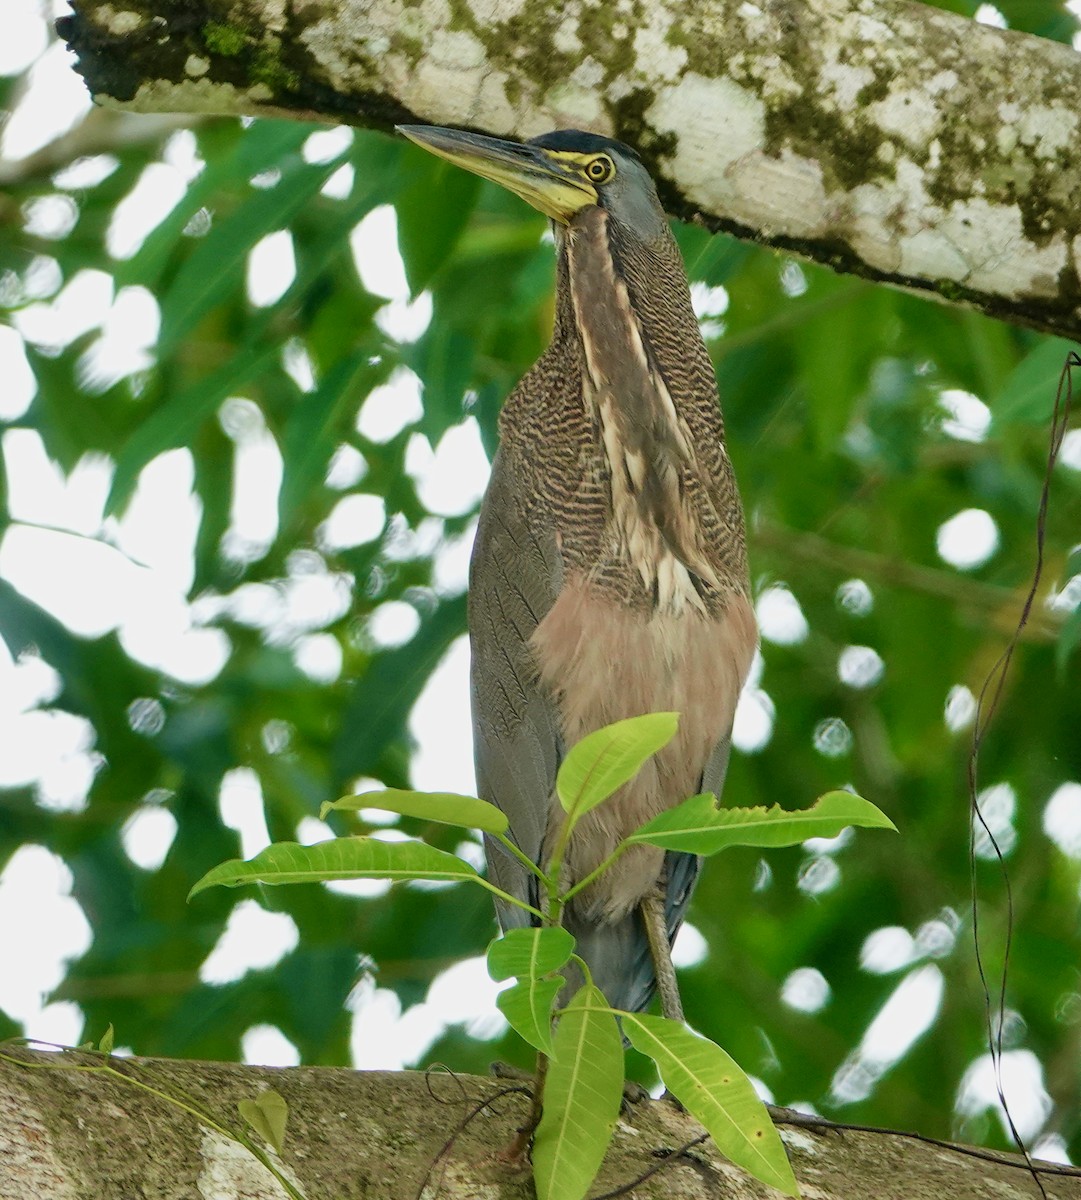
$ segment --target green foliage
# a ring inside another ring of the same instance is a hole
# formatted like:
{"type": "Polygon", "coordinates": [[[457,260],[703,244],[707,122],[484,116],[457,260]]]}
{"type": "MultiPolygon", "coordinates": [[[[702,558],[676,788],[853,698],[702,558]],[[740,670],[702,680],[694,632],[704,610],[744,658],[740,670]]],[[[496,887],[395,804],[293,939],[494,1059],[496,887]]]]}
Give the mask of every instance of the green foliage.
{"type": "Polygon", "coordinates": [[[678,713],[653,713],[616,722],[585,737],[567,753],[557,773],[556,788],[561,804],[568,816],[567,826],[571,829],[580,818],[611,796],[617,789],[636,775],[644,762],[674,737],[678,726],[678,713]]]}
{"type": "Polygon", "coordinates": [[[508,826],[507,817],[495,806],[477,798],[451,793],[428,793],[399,789],[387,789],[342,798],[336,801],[323,803],[319,816],[323,820],[329,811],[357,811],[367,808],[374,808],[431,821],[478,829],[495,835],[504,833],[508,826]]]}
{"type": "Polygon", "coordinates": [[[244,1098],[238,1102],[238,1112],[245,1121],[280,1156],[283,1147],[288,1116],[288,1105],[282,1096],[272,1089],[266,1089],[253,1100],[244,1098]]]}
{"type": "MultiPolygon", "coordinates": [[[[388,788],[410,788],[411,712],[425,685],[465,626],[466,597],[436,557],[468,534],[474,513],[432,512],[407,465],[407,450],[474,418],[490,455],[501,401],[546,345],[552,324],[552,251],[538,215],[494,186],[434,174],[431,157],[370,131],[337,148],[353,178],[279,210],[293,243],[297,275],[278,301],[256,308],[245,295],[247,256],[262,234],[242,214],[330,166],[303,153],[316,125],[202,118],[188,131],[96,111],[63,142],[5,168],[0,250],[0,324],[17,329],[37,392],[21,412],[15,375],[0,390],[0,639],[30,677],[45,663],[57,680],[23,715],[33,726],[84,720],[86,783],[58,799],[48,769],[7,775],[0,796],[0,870],[26,847],[43,846],[62,861],[93,935],[48,998],[76,1005],[89,1031],[114,1024],[137,1053],[235,1059],[253,1022],[275,1025],[307,1063],[349,1063],[352,1018],[344,1003],[357,981],[359,953],[408,1011],[450,964],[479,952],[493,932],[490,898],[479,886],[444,892],[398,887],[376,900],[317,887],[207,892],[185,907],[192,881],[241,850],[220,803],[223,777],[241,767],[252,771],[270,838],[283,842],[364,776],[388,788]],[[40,532],[34,552],[70,601],[89,603],[95,581],[80,557],[85,548],[123,559],[94,499],[79,491],[76,533],[32,529],[64,518],[29,505],[19,482],[25,454],[12,435],[37,437],[60,482],[97,461],[111,469],[111,513],[123,519],[147,467],[182,446],[200,516],[192,570],[178,583],[197,629],[223,638],[227,656],[218,674],[192,682],[166,672],[114,610],[79,634],[58,618],[52,596],[13,583],[18,540],[40,532]],[[34,326],[85,270],[149,292],[164,321],[191,327],[168,355],[153,344],[144,363],[115,377],[93,367],[99,325],[54,336],[34,326]],[[268,543],[235,554],[228,539],[240,457],[223,405],[243,397],[282,456],[279,522],[268,543]],[[433,318],[414,341],[385,332],[386,300],[363,285],[348,242],[359,221],[382,203],[395,208],[409,286],[427,290],[433,318]],[[248,896],[296,924],[300,944],[275,965],[214,985],[199,977],[238,903],[248,896]],[[142,176],[177,179],[180,198],[128,258],[111,255],[105,242],[142,176]],[[416,372],[424,412],[382,441],[357,429],[370,393],[401,371],[416,372]],[[384,504],[383,530],[359,546],[330,545],[321,532],[340,501],[367,495],[384,504]],[[178,828],[161,865],[139,866],[125,848],[129,823],[167,812],[178,828]],[[350,601],[294,624],[284,601],[307,580],[340,582],[350,601]],[[375,615],[385,604],[411,605],[420,620],[414,636],[395,646],[374,639],[375,615]],[[312,637],[337,646],[341,671],[317,676],[298,666],[312,637]],[[201,280],[188,264],[228,221],[237,239],[201,280]],[[58,204],[74,224],[45,235],[31,216],[58,204]],[[65,181],[80,158],[112,171],[96,182],[65,181]],[[297,383],[284,348],[308,356],[314,383],[297,383]],[[330,467],[357,462],[355,478],[330,467]]],[[[722,803],[754,810],[850,787],[877,800],[905,834],[769,852],[737,848],[705,866],[688,916],[709,949],[680,979],[689,1018],[785,1103],[804,1101],[833,1116],[1006,1145],[995,1114],[955,1112],[961,1078],[983,1052],[983,1000],[969,945],[965,693],[977,693],[1015,622],[1034,561],[1034,526],[1060,349],[1051,339],[911,295],[879,289],[695,227],[675,227],[693,281],[718,293],[705,323],[744,504],[755,598],[783,583],[802,611],[807,632],[763,636],[761,672],[749,692],[761,735],[734,746],[722,803]],[[939,974],[943,998],[925,1035],[870,1071],[859,1055],[866,1029],[913,970],[939,974]],[[953,566],[936,552],[939,526],[965,509],[985,510],[997,527],[997,549],[974,567],[953,566]],[[991,428],[958,437],[942,396],[961,391],[991,408],[991,428]],[[864,951],[882,929],[909,936],[911,952],[872,970],[864,951]],[[785,983],[810,968],[827,984],[819,1008],[794,1006],[785,983]],[[881,675],[855,683],[839,668],[855,649],[879,655],[881,675]],[[840,741],[815,736],[824,722],[842,722],[840,741]]],[[[1081,1156],[1081,1062],[1075,1053],[1080,859],[1045,826],[1050,796],[1081,775],[1077,584],[1081,472],[1057,469],[1048,513],[1045,582],[981,753],[981,785],[1012,788],[1008,865],[1020,890],[1008,995],[1017,1045],[1044,1066],[1051,1128],[1081,1156]]],[[[489,1042],[456,1026],[426,1053],[478,1071],[495,1057],[527,1061],[516,1034],[489,1042]]],[[[1000,0],[1012,27],[1069,41],[1078,23],[1059,0],[1000,0]]],[[[993,864],[978,860],[983,932],[991,954],[1001,946],[1007,901],[993,864]]],[[[404,816],[397,825],[449,852],[464,839],[459,830],[404,816]]],[[[2,94],[17,105],[26,77],[7,80],[2,94]]],[[[0,1012],[0,1036],[22,1031],[21,1020],[0,1012]]],[[[971,16],[978,0],[943,4],[971,16]]]]}
{"type": "Polygon", "coordinates": [[[538,1200],[582,1200],[601,1165],[619,1114],[624,1080],[622,1043],[615,1013],[607,1007],[604,996],[595,986],[585,985],[563,1010],[557,1028],[544,1091],[544,1110],[534,1138],[533,1163],[538,1200]]]}
{"type": "Polygon", "coordinates": [[[654,818],[627,839],[630,844],[645,844],[702,855],[711,855],[732,846],[778,847],[796,845],[816,837],[833,838],[849,825],[897,830],[893,823],[876,807],[860,797],[844,790],[824,794],[808,809],[791,811],[777,806],[755,809],[719,808],[711,792],[696,796],[654,818]]]}
{"type": "Polygon", "coordinates": [[[498,981],[514,977],[519,981],[499,993],[496,1003],[513,1029],[529,1044],[545,1054],[552,1054],[551,1024],[553,1005],[565,981],[555,974],[569,962],[574,949],[574,938],[559,926],[510,929],[489,947],[487,958],[489,974],[498,981]]]}
{"type": "Polygon", "coordinates": [[[692,1032],[679,1022],[646,1014],[624,1014],[623,1031],[636,1049],[654,1059],[667,1088],[707,1130],[724,1155],[763,1182],[793,1197],[800,1194],[781,1140],[753,1086],[731,1057],[714,1043],[692,1032]]]}
{"type": "Polygon", "coordinates": [[[251,883],[286,884],[368,879],[385,879],[393,881],[424,879],[454,882],[480,880],[475,869],[455,856],[421,842],[386,842],[372,838],[350,837],[304,846],[294,843],[275,843],[249,861],[230,860],[209,871],[191,889],[191,897],[210,887],[221,885],[233,887],[251,883]]]}
{"type": "MultiPolygon", "coordinates": [[[[724,1050],[675,1021],[612,1009],[589,977],[589,966],[574,954],[575,938],[559,924],[564,905],[582,884],[562,893],[559,847],[548,865],[533,865],[550,898],[543,914],[504,892],[499,895],[543,921],[544,925],[511,929],[488,948],[488,971],[494,980],[516,979],[496,1002],[513,1030],[540,1053],[532,1159],[539,1200],[582,1200],[604,1160],[620,1109],[625,1076],[619,1020],[631,1045],[654,1060],[667,1087],[706,1128],[724,1154],[762,1181],[791,1195],[799,1194],[782,1143],[750,1081],[724,1050]],[[588,980],[563,1008],[556,1004],[567,983],[560,973],[572,959],[588,980]]],[[[212,870],[192,888],[191,896],[217,884],[318,882],[360,878],[483,882],[471,866],[422,842],[385,842],[349,837],[304,848],[290,843],[273,845],[249,862],[230,861],[212,870]]],[[[605,870],[633,843],[648,843],[709,854],[734,845],[782,846],[810,836],[833,836],[851,824],[893,829],[892,823],[870,803],[846,791],[824,796],[807,812],[719,810],[736,819],[721,821],[710,794],[695,797],[670,812],[676,818],[664,825],[665,813],[626,838],[590,880],[605,870]]],[[[569,814],[603,803],[675,735],[679,714],[662,712],[613,723],[583,739],[567,751],[564,803],[569,814]]],[[[445,793],[387,792],[370,794],[392,812],[461,824],[469,814],[496,825],[484,801],[445,793]]],[[[241,1114],[261,1132],[266,1125],[279,1139],[284,1130],[284,1112],[264,1113],[248,1100],[241,1114]]],[[[368,794],[325,805],[325,809],[361,807],[368,794]]]]}

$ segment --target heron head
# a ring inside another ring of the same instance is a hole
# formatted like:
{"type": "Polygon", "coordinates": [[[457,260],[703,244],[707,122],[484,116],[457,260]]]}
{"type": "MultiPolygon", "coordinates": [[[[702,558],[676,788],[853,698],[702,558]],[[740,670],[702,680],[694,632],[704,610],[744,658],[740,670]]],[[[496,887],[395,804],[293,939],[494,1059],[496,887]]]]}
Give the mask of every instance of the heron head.
{"type": "Polygon", "coordinates": [[[652,180],[635,151],[619,141],[577,130],[554,131],[523,143],[434,126],[406,125],[397,127],[408,139],[457,165],[508,188],[559,225],[570,225],[577,214],[591,207],[605,208],[611,220],[628,234],[648,241],[662,233],[666,221],[652,180]]]}

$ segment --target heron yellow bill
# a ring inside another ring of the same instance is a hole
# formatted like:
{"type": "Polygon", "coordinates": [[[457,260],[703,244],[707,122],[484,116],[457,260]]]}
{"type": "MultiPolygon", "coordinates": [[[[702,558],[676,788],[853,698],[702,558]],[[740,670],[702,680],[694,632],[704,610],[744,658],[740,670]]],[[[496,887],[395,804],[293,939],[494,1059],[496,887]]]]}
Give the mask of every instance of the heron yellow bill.
{"type": "Polygon", "coordinates": [[[398,125],[397,130],[418,145],[458,166],[499,184],[516,194],[548,217],[566,225],[580,209],[598,203],[598,193],[570,162],[561,162],[540,147],[441,127],[418,125],[398,125]]]}

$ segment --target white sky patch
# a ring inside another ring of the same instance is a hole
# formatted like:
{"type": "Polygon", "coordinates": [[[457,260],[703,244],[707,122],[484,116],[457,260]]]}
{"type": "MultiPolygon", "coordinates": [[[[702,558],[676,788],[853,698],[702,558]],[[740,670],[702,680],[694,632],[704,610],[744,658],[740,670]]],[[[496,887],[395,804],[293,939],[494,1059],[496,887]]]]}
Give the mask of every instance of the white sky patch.
{"type": "Polygon", "coordinates": [[[432,573],[433,583],[438,594],[447,597],[459,595],[467,590],[469,563],[477,527],[477,522],[472,522],[462,534],[443,539],[435,551],[432,573]]]}
{"type": "Polygon", "coordinates": [[[361,435],[374,443],[383,444],[393,439],[405,428],[418,422],[423,415],[420,379],[408,367],[396,367],[386,383],[378,386],[370,391],[361,408],[356,421],[356,428],[361,435]]]}
{"type": "Polygon", "coordinates": [[[298,668],[311,679],[319,683],[330,684],[337,680],[341,673],[343,662],[342,644],[331,634],[311,634],[298,639],[293,649],[293,658],[298,668]]]}
{"type": "Polygon", "coordinates": [[[329,465],[325,481],[327,486],[336,490],[344,490],[356,486],[363,478],[367,472],[367,463],[363,455],[353,446],[343,443],[336,448],[329,465]]]}
{"type": "Polygon", "coordinates": [[[223,553],[235,562],[254,562],[266,554],[278,533],[278,502],[284,470],[283,459],[275,439],[266,426],[261,409],[251,401],[232,397],[222,406],[220,417],[223,428],[234,444],[233,492],[230,513],[230,524],[223,538],[223,553]]]}
{"type": "Polygon", "coordinates": [[[906,929],[900,926],[879,927],[866,937],[860,951],[860,965],[863,970],[873,974],[888,974],[910,965],[918,956],[914,939],[906,929]]]}
{"type": "Polygon", "coordinates": [[[951,909],[944,909],[942,917],[930,920],[921,924],[915,935],[915,947],[918,954],[923,957],[936,958],[946,958],[955,948],[960,925],[956,913],[951,909]]]}
{"type": "Polygon", "coordinates": [[[259,1024],[251,1027],[242,1034],[241,1043],[242,1060],[245,1064],[275,1067],[292,1067],[300,1064],[300,1055],[297,1048],[278,1027],[268,1024],[259,1024]]]}
{"type": "Polygon", "coordinates": [[[732,734],[732,745],[742,753],[750,754],[760,752],[769,742],[773,732],[776,710],[772,699],[760,686],[764,668],[764,660],[760,650],[756,647],[748,675],[737,704],[732,734]]]}
{"type": "Polygon", "coordinates": [[[67,190],[81,191],[90,189],[97,186],[112,175],[119,166],[119,159],[111,154],[96,154],[78,158],[62,168],[53,177],[54,186],[67,190]]]}
{"type": "Polygon", "coordinates": [[[469,706],[466,701],[469,694],[469,640],[463,636],[454,642],[425,685],[410,715],[409,730],[418,744],[412,760],[412,786],[422,790],[441,790],[473,795],[476,787],[472,756],[472,732],[469,706]]]}
{"type": "Polygon", "coordinates": [[[151,163],[144,169],[130,192],[114,208],[106,234],[106,249],[111,257],[118,260],[130,259],[141,247],[146,238],[176,206],[186,193],[187,181],[182,170],[164,163],[151,163]]]}
{"type": "Polygon", "coordinates": [[[316,131],[307,138],[302,149],[302,155],[305,162],[312,164],[322,164],[329,163],[343,154],[352,146],[354,138],[353,130],[347,126],[338,126],[331,129],[316,131]]]}
{"type": "Polygon", "coordinates": [[[808,1013],[818,1012],[828,1003],[831,993],[830,985],[822,973],[814,967],[804,967],[791,972],[784,981],[781,991],[781,997],[784,1003],[797,1011],[808,1013]]]}
{"type": "MultiPolygon", "coordinates": [[[[1043,1066],[1030,1050],[1016,1049],[1004,1052],[1001,1058],[1001,1074],[1003,1091],[1018,1133],[1028,1142],[1039,1133],[1051,1110],[1051,1100],[1045,1087],[1043,1066]]],[[[972,1063],[962,1078],[954,1108],[964,1116],[976,1116],[988,1110],[994,1111],[1000,1119],[1005,1137],[1011,1135],[997,1095],[993,1064],[990,1055],[983,1055],[972,1063]]]]}
{"type": "Polygon", "coordinates": [[[35,238],[50,240],[62,240],[72,231],[78,219],[79,212],[78,205],[70,196],[62,194],[53,194],[36,197],[25,204],[23,210],[24,219],[23,228],[25,232],[35,238]]]}
{"type": "Polygon", "coordinates": [[[1059,786],[1051,796],[1044,810],[1042,824],[1044,832],[1064,854],[1073,859],[1081,861],[1081,783],[1069,781],[1059,786]]]}
{"type": "Polygon", "coordinates": [[[430,291],[423,291],[412,301],[400,299],[394,299],[377,311],[374,320],[378,328],[389,337],[400,344],[409,344],[418,340],[426,331],[431,322],[433,314],[433,299],[430,291]]]}
{"type": "Polygon", "coordinates": [[[249,301],[257,308],[268,307],[279,300],[296,277],[296,262],[294,246],[291,232],[285,228],[268,234],[255,244],[248,256],[246,284],[249,301]]]}
{"type": "Polygon", "coordinates": [[[415,607],[404,601],[388,601],[375,608],[368,619],[368,633],[375,645],[380,648],[392,648],[406,644],[416,633],[420,626],[420,617],[415,607]]]}
{"type": "Polygon", "coordinates": [[[329,551],[350,548],[376,540],[382,533],[386,524],[385,501],[380,497],[366,493],[354,493],[340,499],[316,531],[317,545],[329,551]]]}
{"type": "Polygon", "coordinates": [[[59,1001],[48,1005],[28,1017],[23,1023],[25,1036],[47,1043],[66,1046],[76,1046],[82,1042],[85,1019],[83,1012],[73,1001],[59,1001]]]}
{"type": "Polygon", "coordinates": [[[398,250],[397,217],[392,205],[380,205],[367,214],[350,235],[350,245],[359,277],[363,286],[370,294],[390,300],[408,301],[410,293],[406,277],[404,263],[398,250]]]}
{"type": "Polygon", "coordinates": [[[708,954],[708,945],[705,938],[693,924],[685,921],[678,932],[672,951],[673,965],[680,969],[692,968],[704,961],[708,954]]]}
{"type": "Polygon", "coordinates": [[[817,854],[833,854],[837,853],[850,843],[854,837],[855,830],[851,826],[844,829],[834,837],[826,837],[810,838],[802,843],[803,847],[808,853],[817,854]]]}
{"type": "Polygon", "coordinates": [[[315,390],[316,382],[313,363],[304,342],[297,336],[286,341],[282,350],[282,363],[285,370],[304,393],[310,393],[315,390]]]}
{"type": "Polygon", "coordinates": [[[865,581],[856,578],[845,581],[838,587],[836,595],[837,604],[844,611],[853,616],[862,617],[870,614],[873,609],[874,601],[873,593],[865,581]]]}
{"type": "MultiPolygon", "coordinates": [[[[0,137],[0,156],[10,159],[25,158],[71,128],[91,110],[91,98],[83,80],[72,68],[70,56],[65,46],[58,41],[50,45],[36,60],[28,72],[27,86],[0,137]]],[[[4,5],[5,32],[4,41],[8,41],[8,3],[4,5]]]]}
{"type": "Polygon", "coordinates": [[[180,593],[186,594],[194,579],[194,552],[201,514],[201,504],[194,492],[194,465],[190,450],[176,449],[157,456],[140,473],[134,493],[114,533],[117,547],[134,560],[147,566],[180,593]]]}
{"type": "Polygon", "coordinates": [[[135,865],[146,871],[156,871],[161,867],[175,838],[178,826],[176,820],[171,811],[158,805],[143,805],[138,808],[123,825],[121,832],[121,841],[126,854],[135,865]]]}
{"type": "Polygon", "coordinates": [[[838,663],[838,676],[841,682],[854,689],[860,690],[874,686],[881,680],[885,669],[885,663],[879,654],[871,647],[855,645],[844,647],[839,656],[838,663]]]}
{"type": "Polygon", "coordinates": [[[352,192],[355,181],[355,169],[351,163],[344,163],[330,175],[320,189],[321,194],[331,199],[341,200],[347,198],[352,192]]]}
{"type": "Polygon", "coordinates": [[[335,833],[327,823],[310,816],[306,816],[301,819],[296,828],[296,839],[299,844],[307,846],[330,840],[335,837],[335,833]]]}
{"type": "Polygon", "coordinates": [[[8,0],[4,16],[4,37],[0,41],[0,75],[9,76],[16,75],[29,68],[45,49],[48,43],[48,33],[41,9],[41,5],[30,0],[8,0]]]}
{"type": "Polygon", "coordinates": [[[962,570],[975,569],[988,561],[998,548],[1000,539],[997,525],[990,513],[982,509],[968,509],[960,512],[941,525],[936,533],[936,546],[939,556],[950,565],[962,570]]]}
{"type": "Polygon", "coordinates": [[[853,742],[853,735],[848,725],[839,717],[830,717],[817,723],[813,732],[813,744],[816,751],[828,758],[839,758],[850,752],[853,742]]]}
{"type": "Polygon", "coordinates": [[[230,912],[225,929],[211,953],[200,966],[199,977],[204,984],[217,985],[235,982],[250,970],[266,969],[274,966],[298,944],[299,936],[295,921],[285,913],[270,913],[253,900],[241,900],[230,912]]]}
{"type": "Polygon", "coordinates": [[[106,497],[114,473],[111,462],[99,454],[84,454],[67,476],[47,454],[38,430],[14,428],[6,431],[0,438],[8,487],[8,512],[13,521],[52,527],[91,537],[100,533],[106,497]]]}
{"type": "Polygon", "coordinates": [[[997,857],[992,840],[992,835],[1002,856],[1008,856],[1016,846],[1017,834],[1013,821],[1017,800],[1015,789],[1008,783],[999,783],[982,790],[977,797],[979,810],[983,818],[981,823],[973,813],[973,825],[975,837],[975,853],[977,858],[990,861],[997,857]]]}
{"type": "Polygon", "coordinates": [[[954,439],[977,443],[985,440],[992,418],[991,409],[976,396],[963,390],[951,389],[939,393],[939,405],[944,414],[941,424],[942,431],[954,439]]]}
{"type": "Polygon", "coordinates": [[[490,473],[490,466],[482,443],[476,418],[470,417],[459,425],[447,430],[433,453],[427,440],[415,433],[408,442],[405,458],[405,470],[414,480],[421,503],[433,514],[445,516],[455,516],[467,514],[478,505],[486,487],[490,473]]]}
{"type": "Polygon", "coordinates": [[[841,869],[834,859],[823,855],[816,855],[804,861],[797,874],[797,887],[808,896],[819,896],[831,891],[839,885],[841,877],[841,869]]]}
{"type": "Polygon", "coordinates": [[[11,322],[26,341],[44,349],[61,349],[91,330],[100,327],[113,302],[114,289],[112,277],[101,270],[84,268],[77,271],[52,301],[34,303],[11,313],[11,322]]]}
{"type": "Polygon", "coordinates": [[[89,347],[79,363],[79,376],[90,391],[104,391],[122,378],[149,367],[154,362],[153,347],[157,341],[160,328],[160,310],[153,294],[143,287],[130,286],[119,290],[102,326],[102,336],[89,347]]]}
{"type": "MultiPolygon", "coordinates": [[[[1066,432],[1061,443],[1058,462],[1063,466],[1074,471],[1081,471],[1081,429],[1074,429],[1066,432]]],[[[1078,40],[1081,40],[1081,34],[1077,34],[1078,40]]]]}
{"type": "Polygon", "coordinates": [[[982,24],[1002,29],[1008,28],[1008,24],[1004,15],[993,5],[989,3],[981,3],[974,14],[974,20],[982,24]]]}
{"type": "Polygon", "coordinates": [[[223,776],[219,792],[219,808],[223,824],[241,834],[241,858],[250,859],[271,844],[265,818],[263,798],[258,775],[249,768],[234,768],[223,776]]]}
{"type": "Polygon", "coordinates": [[[952,687],[948,693],[944,709],[944,718],[947,728],[952,732],[958,732],[970,726],[975,718],[976,706],[976,698],[972,692],[967,686],[958,684],[952,687]]]}
{"type": "Polygon", "coordinates": [[[795,645],[804,641],[809,634],[809,625],[797,600],[791,591],[782,584],[767,587],[760,595],[756,603],[756,615],[761,636],[777,645],[795,645]]]}
{"type": "Polygon", "coordinates": [[[835,1073],[831,1088],[834,1099],[839,1103],[854,1102],[868,1097],[881,1076],[908,1052],[911,1047],[934,1023],[941,1005],[944,983],[941,971],[933,965],[923,965],[912,970],[904,977],[871,1023],[858,1046],[835,1073]]]}
{"type": "Polygon", "coordinates": [[[39,845],[26,844],[18,848],[0,872],[0,962],[18,965],[18,969],[0,971],[0,1007],[16,1021],[32,1024],[41,1015],[45,995],[57,987],[64,977],[69,962],[89,950],[92,939],[91,929],[79,904],[71,896],[72,874],[60,858],[39,845]]]}

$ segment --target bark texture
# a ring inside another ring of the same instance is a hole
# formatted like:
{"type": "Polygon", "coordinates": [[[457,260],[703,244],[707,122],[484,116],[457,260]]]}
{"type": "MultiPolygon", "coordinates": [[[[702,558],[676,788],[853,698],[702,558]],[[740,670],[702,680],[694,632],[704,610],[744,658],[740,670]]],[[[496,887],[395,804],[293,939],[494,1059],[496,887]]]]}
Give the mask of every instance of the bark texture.
{"type": "Polygon", "coordinates": [[[1012,321],[1076,337],[1081,336],[1081,206],[1081,56],[1063,45],[985,26],[906,0],[518,0],[72,0],[75,13],[58,24],[96,101],[133,110],[288,115],[388,128],[399,120],[451,124],[522,138],[565,125],[589,129],[634,143],[654,170],[668,211],[879,281],[920,290],[1012,321]]]}
{"type": "MultiPolygon", "coordinates": [[[[270,1069],[223,1064],[7,1050],[0,1060],[0,1200],[130,1200],[142,1196],[170,1200],[281,1200],[286,1191],[248,1151],[131,1080],[178,1099],[232,1130],[242,1126],[235,1105],[273,1086],[289,1103],[289,1124],[279,1168],[307,1200],[478,1200],[532,1200],[533,1191],[527,1170],[511,1168],[496,1157],[529,1111],[525,1095],[504,1096],[470,1122],[432,1169],[441,1150],[480,1100],[506,1086],[492,1079],[315,1068],[270,1069]],[[128,1079],[100,1071],[105,1060],[128,1079]]],[[[923,1196],[956,1200],[1020,1200],[1038,1195],[1031,1175],[1008,1156],[979,1157],[891,1134],[785,1127],[781,1131],[806,1200],[912,1200],[923,1196]]],[[[751,1181],[707,1143],[667,1162],[664,1157],[702,1132],[695,1122],[663,1101],[640,1103],[617,1127],[614,1147],[590,1195],[599,1196],[662,1164],[663,1168],[632,1191],[639,1200],[764,1200],[779,1193],[751,1181]]],[[[1081,1177],[1043,1175],[1048,1200],[1080,1200],[1081,1177]]]]}

